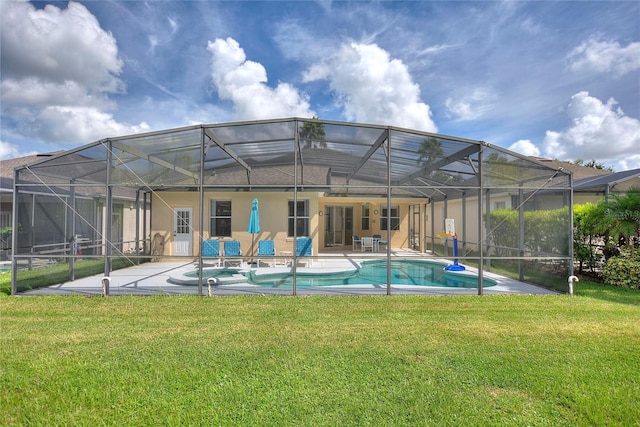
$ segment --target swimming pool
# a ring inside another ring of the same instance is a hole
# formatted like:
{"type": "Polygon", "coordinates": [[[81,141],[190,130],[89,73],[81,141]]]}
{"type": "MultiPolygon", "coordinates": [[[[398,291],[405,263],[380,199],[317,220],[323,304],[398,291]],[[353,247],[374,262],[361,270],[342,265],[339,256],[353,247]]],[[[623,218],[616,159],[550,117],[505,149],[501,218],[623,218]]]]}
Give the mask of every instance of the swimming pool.
{"type": "MultiPolygon", "coordinates": [[[[467,288],[477,288],[477,276],[468,272],[452,272],[443,270],[447,264],[432,261],[416,260],[391,260],[391,285],[467,288]]],[[[333,270],[329,272],[319,269],[312,271],[300,268],[296,273],[296,288],[360,285],[387,285],[387,260],[371,260],[362,262],[359,268],[355,269],[333,270]]],[[[210,277],[215,277],[220,280],[219,284],[237,284],[241,283],[263,287],[287,289],[293,287],[293,274],[289,271],[266,268],[255,270],[204,268],[204,281],[210,277]]],[[[486,278],[482,280],[484,287],[496,286],[496,282],[486,278]]],[[[196,279],[192,284],[197,284],[198,271],[192,271],[185,275],[196,279]]]]}

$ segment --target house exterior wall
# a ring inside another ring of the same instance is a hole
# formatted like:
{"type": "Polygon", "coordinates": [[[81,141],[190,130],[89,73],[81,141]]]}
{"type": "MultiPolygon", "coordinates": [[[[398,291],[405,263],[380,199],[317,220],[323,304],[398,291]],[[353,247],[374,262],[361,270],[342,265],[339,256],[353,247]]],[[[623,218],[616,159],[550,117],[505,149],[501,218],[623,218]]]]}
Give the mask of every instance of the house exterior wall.
{"type": "MultiPolygon", "coordinates": [[[[434,202],[433,217],[427,220],[427,243],[430,244],[432,235],[431,230],[433,229],[433,237],[445,232],[445,219],[449,218],[454,220],[456,234],[460,245],[468,243],[476,243],[479,241],[478,220],[478,201],[477,197],[466,197],[466,199],[461,199],[447,200],[446,213],[444,201],[434,202]],[[433,228],[431,223],[433,220],[433,228]]],[[[508,209],[510,206],[510,198],[504,196],[500,198],[492,198],[490,203],[499,202],[505,202],[508,209]]],[[[432,206],[427,206],[429,212],[432,206]]],[[[439,244],[438,239],[434,243],[439,244]]],[[[470,250],[478,250],[473,248],[470,250]]]]}
{"type": "MultiPolygon", "coordinates": [[[[138,220],[136,223],[136,210],[135,201],[114,199],[113,203],[114,207],[114,214],[118,214],[119,218],[112,217],[112,240],[117,243],[116,248],[126,254],[130,254],[135,252],[136,248],[136,228],[138,228],[138,238],[141,240],[150,240],[149,231],[149,214],[150,210],[147,211],[147,224],[145,228],[145,220],[144,207],[141,202],[139,206],[140,211],[138,220]],[[147,236],[143,235],[146,229],[147,236]],[[117,220],[118,224],[114,224],[117,220]]],[[[106,230],[106,218],[107,216],[106,207],[103,202],[99,207],[101,211],[99,215],[102,220],[102,230],[106,230]]],[[[102,244],[106,243],[105,239],[106,237],[103,232],[102,244]]],[[[139,250],[143,250],[143,243],[140,242],[139,250]]]]}
{"type": "MultiPolygon", "coordinates": [[[[353,207],[353,234],[363,237],[378,234],[382,236],[384,241],[387,237],[387,230],[381,228],[383,208],[386,209],[387,205],[386,199],[357,197],[350,198],[336,197],[320,197],[319,202],[319,211],[324,211],[326,206],[338,206],[353,207]],[[369,207],[369,229],[363,229],[362,224],[362,209],[365,204],[369,207]]],[[[410,248],[409,235],[409,206],[418,204],[421,205],[421,213],[420,224],[424,224],[424,206],[427,199],[403,198],[392,198],[391,203],[391,207],[398,207],[399,211],[399,230],[391,230],[390,246],[394,248],[410,248]]],[[[320,247],[325,247],[325,242],[324,224],[321,220],[319,223],[320,231],[320,247]]],[[[344,245],[350,245],[352,241],[347,241],[344,245]]]]}
{"type": "MultiPolygon", "coordinates": [[[[210,200],[232,200],[231,237],[220,238],[224,240],[239,240],[242,253],[246,256],[251,256],[252,238],[255,242],[254,252],[257,252],[257,241],[264,239],[274,240],[276,252],[293,250],[293,238],[287,236],[288,222],[288,201],[293,199],[293,193],[223,192],[206,192],[204,196],[203,214],[204,218],[204,229],[201,236],[205,240],[211,238],[210,231],[210,200]],[[247,231],[253,198],[258,198],[259,202],[261,232],[254,236],[247,231]]],[[[165,255],[174,255],[173,223],[174,219],[173,208],[191,208],[193,213],[192,224],[192,256],[198,256],[200,252],[198,227],[200,223],[199,208],[199,194],[195,192],[167,192],[154,194],[152,201],[153,211],[151,229],[151,236],[160,233],[165,239],[165,255]]],[[[313,240],[313,253],[317,254],[320,246],[318,225],[319,221],[318,208],[318,193],[304,192],[298,192],[298,201],[309,200],[309,224],[310,236],[313,240]]]]}
{"type": "Polygon", "coordinates": [[[596,204],[603,200],[604,200],[604,195],[600,193],[601,194],[585,193],[574,193],[573,199],[574,201],[574,205],[580,205],[589,203],[596,204]]]}
{"type": "MultiPolygon", "coordinates": [[[[224,237],[219,240],[239,240],[243,256],[251,256],[252,238],[254,241],[254,253],[257,252],[257,241],[264,239],[273,240],[278,254],[283,251],[293,251],[293,238],[288,236],[288,202],[293,199],[293,193],[225,192],[206,192],[204,196],[203,214],[204,218],[203,240],[216,237],[210,234],[210,213],[211,200],[231,200],[232,206],[231,237],[224,237]],[[260,220],[261,232],[254,236],[247,231],[252,202],[255,197],[259,200],[260,220]]],[[[386,205],[386,199],[374,198],[363,198],[325,197],[316,192],[298,192],[298,201],[308,200],[309,212],[309,235],[313,240],[313,255],[319,254],[325,246],[324,220],[320,212],[324,212],[325,206],[344,206],[353,207],[353,233],[363,237],[379,233],[385,240],[388,232],[380,228],[382,212],[386,205]],[[363,204],[368,204],[370,211],[370,225],[368,230],[361,229],[363,204]]],[[[174,221],[173,208],[189,208],[193,211],[191,256],[199,256],[199,194],[195,192],[166,192],[153,194],[152,202],[153,210],[151,228],[151,238],[158,233],[165,238],[165,256],[172,256],[175,252],[173,235],[174,221]]],[[[425,200],[394,198],[391,205],[399,208],[399,230],[392,230],[390,246],[394,248],[409,248],[409,206],[422,203],[420,224],[424,223],[425,200]]],[[[345,246],[351,246],[351,240],[344,242],[345,246]]]]}

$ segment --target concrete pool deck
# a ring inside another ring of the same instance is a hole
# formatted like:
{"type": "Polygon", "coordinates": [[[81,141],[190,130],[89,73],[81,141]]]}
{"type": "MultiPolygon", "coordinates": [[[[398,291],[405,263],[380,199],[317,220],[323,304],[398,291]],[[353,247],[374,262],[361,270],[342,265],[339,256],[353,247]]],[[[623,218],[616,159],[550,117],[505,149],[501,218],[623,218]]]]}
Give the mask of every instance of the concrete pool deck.
{"type": "MultiPolygon", "coordinates": [[[[114,271],[110,275],[109,295],[198,295],[198,287],[191,278],[191,285],[179,279],[186,277],[185,273],[197,271],[197,262],[172,262],[151,262],[114,271]]],[[[291,267],[279,266],[268,266],[257,268],[245,264],[239,268],[238,274],[216,286],[211,287],[211,295],[293,295],[292,288],[272,288],[249,284],[242,280],[241,272],[250,268],[258,274],[268,274],[291,271],[291,267]]],[[[103,275],[96,275],[39,289],[22,292],[17,295],[63,295],[67,294],[102,295],[102,283],[103,275]]],[[[362,284],[309,287],[297,287],[295,295],[387,295],[387,285],[362,284]]],[[[558,294],[553,291],[528,283],[522,282],[485,271],[484,277],[495,282],[496,286],[484,287],[482,292],[486,295],[507,294],[534,294],[543,295],[558,294]]],[[[312,264],[297,268],[297,273],[311,273],[339,271],[357,268],[358,263],[370,258],[362,258],[361,253],[354,256],[324,256],[314,260],[312,264]]],[[[477,295],[477,288],[463,288],[436,286],[390,285],[390,293],[394,295],[477,295]]],[[[420,258],[449,264],[451,261],[439,260],[431,256],[416,257],[415,253],[402,255],[410,259],[420,258]]],[[[202,284],[202,295],[207,295],[209,290],[206,281],[202,284]]],[[[477,270],[471,267],[466,267],[468,274],[477,274],[477,270]]],[[[398,259],[397,253],[394,259],[398,259]]]]}

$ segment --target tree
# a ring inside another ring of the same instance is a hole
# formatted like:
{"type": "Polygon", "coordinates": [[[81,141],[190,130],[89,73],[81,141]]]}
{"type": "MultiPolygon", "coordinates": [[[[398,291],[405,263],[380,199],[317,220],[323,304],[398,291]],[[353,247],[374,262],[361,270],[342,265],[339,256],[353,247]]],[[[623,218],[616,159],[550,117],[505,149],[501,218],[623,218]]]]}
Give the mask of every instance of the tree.
{"type": "Polygon", "coordinates": [[[599,236],[598,229],[598,224],[602,222],[604,211],[597,205],[589,203],[582,205],[574,205],[573,216],[574,222],[573,241],[575,258],[579,261],[579,266],[578,273],[582,274],[585,262],[592,272],[593,272],[599,261],[599,257],[596,252],[597,242],[599,236]]]}
{"type": "Polygon", "coordinates": [[[319,149],[323,149],[327,147],[325,136],[325,129],[323,124],[319,120],[317,116],[313,116],[311,120],[304,123],[300,130],[299,136],[301,141],[305,141],[304,148],[319,149]]]}
{"type": "Polygon", "coordinates": [[[610,236],[618,239],[618,245],[626,246],[630,251],[633,258],[634,252],[635,244],[640,237],[640,188],[633,188],[628,190],[625,196],[614,195],[612,199],[607,206],[605,216],[605,220],[610,236]]]}
{"type": "Polygon", "coordinates": [[[580,159],[578,159],[573,162],[574,164],[586,167],[595,168],[595,169],[604,170],[612,172],[614,171],[612,167],[607,166],[602,163],[595,161],[597,160],[592,160],[588,162],[584,162],[584,160],[580,159]]]}
{"type": "Polygon", "coordinates": [[[424,139],[421,143],[421,145],[417,152],[419,155],[417,162],[419,165],[423,165],[432,163],[436,161],[439,156],[444,156],[444,151],[440,141],[433,137],[429,137],[424,139]]]}

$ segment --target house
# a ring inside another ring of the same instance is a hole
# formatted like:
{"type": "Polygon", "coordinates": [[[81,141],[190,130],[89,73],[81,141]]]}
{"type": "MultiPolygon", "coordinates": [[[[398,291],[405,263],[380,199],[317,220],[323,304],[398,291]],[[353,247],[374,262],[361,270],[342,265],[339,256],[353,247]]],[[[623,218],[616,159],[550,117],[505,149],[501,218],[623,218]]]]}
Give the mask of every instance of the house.
{"type": "MultiPolygon", "coordinates": [[[[40,180],[29,172],[31,165],[35,167],[42,162],[64,155],[64,151],[52,152],[9,159],[0,161],[0,229],[13,229],[14,187],[14,169],[18,168],[24,171],[25,186],[20,193],[18,200],[22,207],[19,211],[18,222],[20,252],[24,251],[52,256],[68,254],[75,244],[77,253],[85,255],[100,255],[107,240],[111,241],[115,247],[124,252],[130,252],[135,249],[136,229],[142,227],[143,221],[140,217],[136,228],[135,198],[123,194],[114,196],[111,215],[107,215],[104,197],[100,197],[93,189],[85,188],[78,191],[58,185],[60,183],[40,180]],[[104,232],[106,218],[110,218],[111,226],[111,239],[106,239],[104,232]],[[70,203],[72,195],[75,205],[70,203]]],[[[3,261],[11,257],[12,233],[5,232],[1,244],[0,257],[3,261]]]]}
{"type": "Polygon", "coordinates": [[[612,172],[605,174],[579,179],[575,181],[574,188],[574,199],[576,203],[596,203],[601,200],[608,200],[609,196],[613,194],[623,195],[632,188],[640,189],[640,169],[633,169],[619,172],[612,172]]]}

